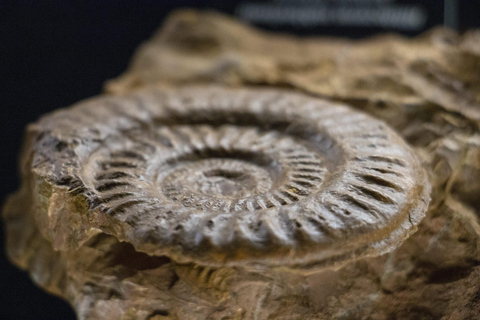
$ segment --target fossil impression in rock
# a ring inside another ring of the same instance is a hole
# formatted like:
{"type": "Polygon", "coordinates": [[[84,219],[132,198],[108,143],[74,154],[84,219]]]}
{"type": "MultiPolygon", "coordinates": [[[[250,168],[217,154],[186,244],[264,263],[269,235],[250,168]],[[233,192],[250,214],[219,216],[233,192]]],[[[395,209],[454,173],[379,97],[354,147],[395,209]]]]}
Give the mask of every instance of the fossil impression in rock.
{"type": "Polygon", "coordinates": [[[29,269],[34,279],[48,290],[65,297],[73,304],[80,319],[318,319],[318,306],[328,302],[320,280],[334,270],[364,258],[379,256],[394,249],[413,233],[426,212],[430,198],[430,185],[418,158],[402,139],[383,122],[339,104],[283,89],[232,89],[194,86],[174,89],[158,87],[140,90],[118,96],[100,96],[48,115],[29,127],[23,157],[23,188],[6,205],[4,213],[7,223],[10,255],[17,264],[29,269]]]}

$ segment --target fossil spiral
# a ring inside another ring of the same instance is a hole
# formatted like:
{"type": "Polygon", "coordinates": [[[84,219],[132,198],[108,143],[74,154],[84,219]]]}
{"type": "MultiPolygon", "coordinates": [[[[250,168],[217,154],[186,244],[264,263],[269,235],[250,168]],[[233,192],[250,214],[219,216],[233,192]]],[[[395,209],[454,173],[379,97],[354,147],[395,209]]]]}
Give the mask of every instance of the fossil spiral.
{"type": "Polygon", "coordinates": [[[34,169],[38,176],[59,185],[68,186],[69,191],[84,198],[89,207],[89,223],[94,227],[130,242],[139,250],[158,255],[167,255],[180,262],[193,262],[205,265],[250,265],[283,266],[308,269],[340,263],[355,257],[380,254],[389,250],[412,231],[423,216],[428,201],[429,187],[425,174],[414,154],[399,137],[382,122],[344,106],[287,91],[256,89],[232,89],[192,87],[181,89],[152,89],[136,92],[123,97],[99,97],[47,117],[39,123],[44,132],[37,137],[34,169]]]}

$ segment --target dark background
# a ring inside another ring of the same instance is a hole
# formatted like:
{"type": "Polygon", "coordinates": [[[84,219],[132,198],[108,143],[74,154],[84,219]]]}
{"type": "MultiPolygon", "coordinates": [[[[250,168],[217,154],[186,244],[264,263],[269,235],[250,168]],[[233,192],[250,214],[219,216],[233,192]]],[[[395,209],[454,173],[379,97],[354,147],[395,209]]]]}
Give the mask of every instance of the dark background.
{"type": "MultiPolygon", "coordinates": [[[[158,28],[169,12],[176,8],[183,7],[214,9],[238,16],[265,29],[305,35],[334,35],[359,38],[386,31],[400,32],[408,36],[416,35],[433,26],[442,24],[444,19],[444,0],[406,1],[398,0],[344,0],[335,5],[330,0],[302,0],[295,2],[291,0],[251,1],[174,1],[160,0],[124,1],[91,0],[81,1],[60,0],[44,1],[0,1],[0,109],[1,149],[3,153],[1,166],[0,201],[3,202],[7,194],[18,189],[17,159],[23,131],[27,123],[35,121],[41,115],[58,108],[67,106],[77,101],[101,93],[103,81],[117,76],[125,70],[135,48],[158,28]],[[339,3],[345,7],[414,6],[424,14],[425,20],[421,27],[413,28],[398,26],[390,29],[376,25],[362,26],[342,25],[341,21],[304,25],[301,21],[279,20],[274,23],[265,23],[249,16],[240,8],[264,3],[272,8],[289,6],[336,9],[339,3]]],[[[74,313],[68,304],[36,287],[27,275],[10,264],[4,254],[4,229],[0,224],[0,319],[40,320],[75,319],[74,313]]],[[[445,0],[451,2],[457,10],[450,11],[449,24],[461,31],[480,26],[480,7],[477,0],[445,0]]]]}

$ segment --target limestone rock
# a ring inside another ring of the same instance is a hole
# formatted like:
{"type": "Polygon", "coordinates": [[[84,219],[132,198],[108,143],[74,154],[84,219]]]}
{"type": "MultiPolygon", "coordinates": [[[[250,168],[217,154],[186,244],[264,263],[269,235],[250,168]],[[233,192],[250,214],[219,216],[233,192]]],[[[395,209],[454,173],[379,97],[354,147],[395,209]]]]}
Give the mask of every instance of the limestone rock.
{"type": "Polygon", "coordinates": [[[359,41],[315,38],[301,39],[258,31],[215,13],[176,12],[154,38],[139,49],[128,72],[105,85],[108,93],[46,116],[28,128],[22,159],[22,189],[7,201],[3,213],[7,228],[7,247],[10,258],[19,266],[29,270],[35,282],[72,303],[80,319],[474,319],[480,314],[480,247],[479,166],[480,35],[475,30],[461,37],[441,28],[414,39],[386,36],[359,41]],[[273,88],[250,88],[258,84],[273,88]]]}

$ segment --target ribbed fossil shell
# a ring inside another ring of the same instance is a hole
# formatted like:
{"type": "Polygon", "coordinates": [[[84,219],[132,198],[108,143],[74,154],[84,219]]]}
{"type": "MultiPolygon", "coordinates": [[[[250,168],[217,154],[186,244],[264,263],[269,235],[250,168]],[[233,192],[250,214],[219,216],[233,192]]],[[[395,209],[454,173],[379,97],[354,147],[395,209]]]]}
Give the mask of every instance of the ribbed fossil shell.
{"type": "MultiPolygon", "coordinates": [[[[95,98],[43,118],[31,131],[36,139],[33,148],[33,166],[41,191],[43,183],[66,188],[81,209],[71,215],[82,215],[90,228],[100,229],[134,245],[136,249],[155,255],[167,255],[179,262],[194,262],[202,265],[277,266],[306,269],[328,266],[364,256],[381,254],[395,247],[413,232],[426,211],[430,189],[426,176],[414,154],[400,138],[382,122],[344,106],[284,90],[207,88],[192,87],[180,89],[150,89],[123,96],[95,98]]],[[[44,213],[39,215],[43,225],[49,225],[49,204],[42,206],[44,213]]],[[[45,194],[39,191],[38,202],[45,205],[45,194]]],[[[59,248],[68,244],[56,239],[53,244],[59,248]]]]}

